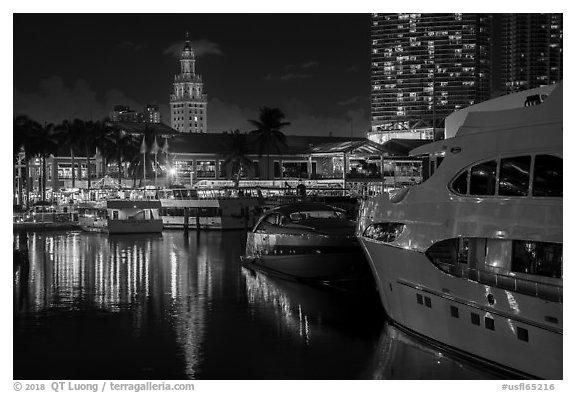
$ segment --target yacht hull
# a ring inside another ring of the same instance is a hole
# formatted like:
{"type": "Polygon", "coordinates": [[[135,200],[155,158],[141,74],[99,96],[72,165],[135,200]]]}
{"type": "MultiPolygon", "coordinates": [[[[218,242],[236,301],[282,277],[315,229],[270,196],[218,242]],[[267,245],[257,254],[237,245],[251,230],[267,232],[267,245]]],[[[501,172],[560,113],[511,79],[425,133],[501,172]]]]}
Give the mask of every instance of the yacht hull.
{"type": "Polygon", "coordinates": [[[328,280],[340,277],[349,277],[352,273],[356,272],[358,264],[362,263],[363,256],[360,252],[358,253],[313,254],[295,255],[262,256],[252,260],[252,263],[258,267],[295,277],[309,279],[324,279],[328,280]]]}
{"type": "Polygon", "coordinates": [[[146,220],[122,220],[102,219],[96,220],[88,218],[80,218],[80,226],[84,231],[91,232],[97,232],[113,234],[123,234],[146,233],[161,233],[163,229],[163,225],[162,220],[158,219],[146,220]]]}
{"type": "Polygon", "coordinates": [[[361,245],[367,257],[377,284],[380,298],[388,316],[404,327],[438,342],[481,359],[521,373],[529,377],[549,379],[562,379],[562,303],[556,303],[452,276],[434,266],[423,252],[392,246],[361,238],[361,245]]]}
{"type": "Polygon", "coordinates": [[[112,220],[108,219],[108,226],[107,230],[109,234],[139,233],[161,233],[163,229],[163,224],[161,219],[143,220],[112,220]]]}

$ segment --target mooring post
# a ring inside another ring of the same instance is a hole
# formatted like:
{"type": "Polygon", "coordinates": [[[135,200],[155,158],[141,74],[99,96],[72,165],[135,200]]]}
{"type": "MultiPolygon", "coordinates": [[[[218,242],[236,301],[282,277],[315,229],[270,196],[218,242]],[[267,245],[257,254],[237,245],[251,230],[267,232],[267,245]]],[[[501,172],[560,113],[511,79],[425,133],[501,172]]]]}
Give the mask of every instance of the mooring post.
{"type": "Polygon", "coordinates": [[[200,232],[201,228],[200,223],[200,207],[197,207],[196,210],[196,229],[197,227],[196,233],[198,239],[200,236],[200,232]]]}
{"type": "Polygon", "coordinates": [[[184,233],[186,237],[188,235],[189,227],[189,209],[190,208],[186,207],[184,209],[184,233]]]}
{"type": "Polygon", "coordinates": [[[18,249],[23,251],[27,251],[28,249],[28,235],[27,231],[20,231],[18,234],[18,249]]]}

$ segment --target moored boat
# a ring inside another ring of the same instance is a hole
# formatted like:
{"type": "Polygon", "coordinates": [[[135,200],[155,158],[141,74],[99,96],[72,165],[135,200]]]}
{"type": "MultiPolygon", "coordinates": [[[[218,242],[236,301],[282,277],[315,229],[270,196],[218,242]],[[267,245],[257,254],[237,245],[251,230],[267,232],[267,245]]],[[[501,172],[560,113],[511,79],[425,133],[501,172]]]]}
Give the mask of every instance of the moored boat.
{"type": "Polygon", "coordinates": [[[251,232],[247,234],[246,252],[244,261],[264,270],[293,278],[328,280],[343,278],[349,278],[361,273],[366,263],[354,233],[355,223],[347,217],[343,210],[324,204],[303,202],[278,207],[265,212],[260,218],[251,232]]]}
{"type": "Polygon", "coordinates": [[[389,317],[403,327],[453,350],[530,378],[563,379],[563,310],[562,123],[562,87],[560,83],[547,98],[534,92],[524,93],[521,101],[534,102],[533,96],[539,95],[540,105],[521,105],[514,109],[498,110],[496,100],[493,111],[475,112],[472,106],[466,119],[454,137],[417,148],[412,154],[428,153],[443,159],[434,174],[422,184],[391,195],[386,194],[366,200],[361,207],[357,233],[374,275],[382,303],[389,317]]]}
{"type": "Polygon", "coordinates": [[[163,228],[162,221],[159,212],[161,206],[160,201],[156,200],[103,200],[105,201],[81,203],[79,207],[79,225],[83,230],[93,232],[105,232],[111,234],[138,233],[161,233],[163,228]]]}
{"type": "Polygon", "coordinates": [[[225,230],[230,229],[242,229],[254,226],[259,210],[259,199],[254,197],[209,195],[203,190],[203,195],[199,195],[198,191],[193,189],[169,189],[160,191],[161,213],[164,227],[178,229],[184,228],[186,213],[185,209],[188,209],[188,227],[194,229],[199,225],[201,229],[225,230]]]}

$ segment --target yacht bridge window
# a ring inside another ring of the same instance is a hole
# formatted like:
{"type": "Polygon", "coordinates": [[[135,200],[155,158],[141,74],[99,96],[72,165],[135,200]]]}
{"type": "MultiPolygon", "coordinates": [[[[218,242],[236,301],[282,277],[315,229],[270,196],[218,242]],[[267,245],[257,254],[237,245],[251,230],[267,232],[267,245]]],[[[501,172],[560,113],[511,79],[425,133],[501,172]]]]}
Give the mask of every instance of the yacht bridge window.
{"type": "Polygon", "coordinates": [[[531,197],[563,197],[563,161],[561,157],[544,154],[534,156],[526,155],[494,159],[475,164],[456,175],[449,188],[458,195],[482,196],[531,197]]]}
{"type": "Polygon", "coordinates": [[[471,195],[495,195],[496,183],[497,164],[496,161],[489,161],[473,166],[470,170],[470,189],[469,191],[471,195]]]}
{"type": "Polygon", "coordinates": [[[269,214],[261,220],[258,226],[255,230],[257,232],[265,231],[270,228],[275,226],[279,226],[280,224],[281,218],[281,214],[277,213],[273,213],[269,214]]]}
{"type": "Polygon", "coordinates": [[[521,156],[517,157],[503,158],[500,163],[498,195],[505,196],[528,196],[529,192],[530,169],[531,163],[531,156],[521,156]]]}
{"type": "Polygon", "coordinates": [[[533,195],[540,197],[562,197],[563,185],[563,162],[562,158],[550,155],[538,155],[535,160],[534,176],[533,195]]]}

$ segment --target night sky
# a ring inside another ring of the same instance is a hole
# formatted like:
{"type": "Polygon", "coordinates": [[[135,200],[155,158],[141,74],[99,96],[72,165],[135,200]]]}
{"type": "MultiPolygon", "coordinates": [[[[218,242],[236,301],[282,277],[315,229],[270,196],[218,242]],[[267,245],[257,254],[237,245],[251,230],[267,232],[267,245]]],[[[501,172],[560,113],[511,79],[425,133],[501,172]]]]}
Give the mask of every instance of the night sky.
{"type": "Polygon", "coordinates": [[[170,125],[169,102],[174,74],[179,73],[179,56],[188,30],[196,58],[196,71],[204,79],[204,92],[208,95],[208,131],[214,133],[235,129],[248,132],[252,129],[246,119],[256,119],[261,106],[279,107],[286,115],[286,120],[293,124],[284,130],[286,134],[328,135],[350,136],[366,136],[370,119],[370,16],[366,13],[312,14],[256,14],[163,14],[15,14],[13,19],[14,115],[25,114],[40,122],[60,122],[65,119],[99,120],[108,115],[115,105],[127,105],[140,112],[147,103],[160,105],[164,123],[170,125]]]}

